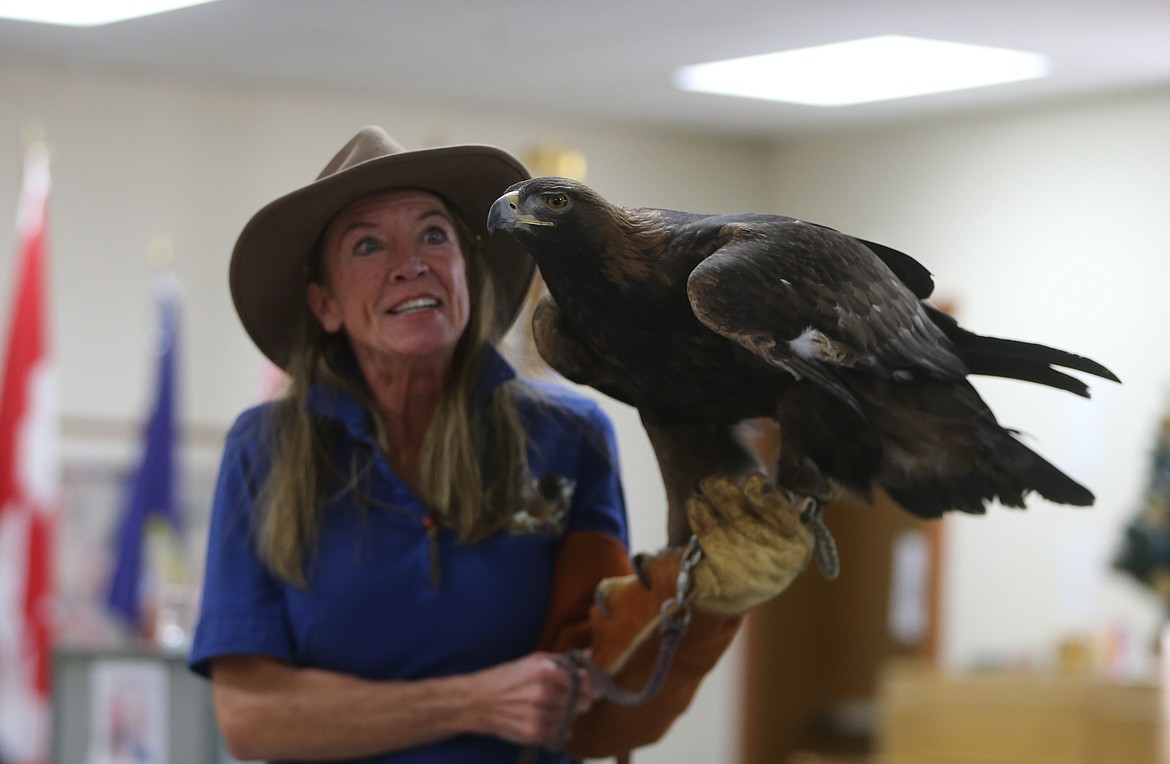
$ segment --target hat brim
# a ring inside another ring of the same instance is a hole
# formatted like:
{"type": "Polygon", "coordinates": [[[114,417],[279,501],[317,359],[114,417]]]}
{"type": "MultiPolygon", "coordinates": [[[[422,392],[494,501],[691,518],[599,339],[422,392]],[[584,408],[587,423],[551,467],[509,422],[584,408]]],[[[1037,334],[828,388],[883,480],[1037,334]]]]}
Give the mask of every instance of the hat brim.
{"type": "Polygon", "coordinates": [[[308,308],[304,266],[327,223],[349,203],[364,195],[389,188],[417,188],[437,194],[451,204],[473,233],[482,239],[486,270],[495,287],[495,314],[492,318],[491,335],[498,340],[507,330],[522,307],[535,270],[535,263],[512,236],[488,236],[486,222],[491,204],[512,184],[531,177],[526,167],[508,153],[491,146],[467,145],[418,150],[376,157],[316,181],[269,203],[251,218],[236,241],[228,274],[233,302],[245,329],[258,348],[278,366],[285,369],[308,308]]]}

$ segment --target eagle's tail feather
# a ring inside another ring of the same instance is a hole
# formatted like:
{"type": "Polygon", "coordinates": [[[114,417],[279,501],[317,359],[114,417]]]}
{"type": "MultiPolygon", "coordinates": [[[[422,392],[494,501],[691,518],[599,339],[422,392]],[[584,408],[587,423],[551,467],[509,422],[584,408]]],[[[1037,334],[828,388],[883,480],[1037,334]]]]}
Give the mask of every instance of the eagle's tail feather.
{"type": "Polygon", "coordinates": [[[1040,344],[979,335],[960,327],[954,318],[927,304],[928,314],[954,344],[972,374],[1010,378],[1036,383],[1068,391],[1084,397],[1089,397],[1088,387],[1084,382],[1052,367],[1061,367],[1090,374],[1116,382],[1120,381],[1116,375],[1103,365],[1089,358],[1040,344]]]}
{"type": "Polygon", "coordinates": [[[1055,503],[1077,506],[1089,506],[1095,501],[1090,491],[1013,437],[1005,430],[997,446],[993,459],[962,475],[931,475],[904,485],[885,485],[885,489],[894,500],[911,513],[926,518],[936,518],[948,511],[960,511],[973,514],[984,514],[986,501],[997,500],[1005,506],[1024,508],[1026,494],[1033,492],[1055,503]]]}

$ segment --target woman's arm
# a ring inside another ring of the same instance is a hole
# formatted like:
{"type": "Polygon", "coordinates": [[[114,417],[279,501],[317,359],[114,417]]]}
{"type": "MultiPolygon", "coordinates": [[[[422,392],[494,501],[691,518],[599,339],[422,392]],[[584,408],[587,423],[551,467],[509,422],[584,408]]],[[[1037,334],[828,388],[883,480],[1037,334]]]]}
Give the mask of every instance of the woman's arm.
{"type": "MultiPolygon", "coordinates": [[[[479,672],[451,677],[411,681],[372,681],[330,671],[295,667],[257,654],[217,657],[212,664],[213,699],[218,722],[230,753],[239,759],[299,759],[330,760],[367,756],[431,743],[461,733],[493,735],[525,746],[553,739],[562,722],[570,688],[570,679],[549,653],[538,653],[479,672]]],[[[595,695],[583,675],[584,689],[580,694],[577,713],[585,711],[595,695]]]]}
{"type": "MultiPolygon", "coordinates": [[[[781,593],[808,564],[813,546],[812,536],[800,519],[802,509],[770,486],[762,475],[754,474],[741,481],[725,477],[706,477],[688,504],[688,521],[703,549],[703,557],[694,570],[693,588],[687,600],[694,605],[693,616],[660,692],[649,701],[632,707],[601,702],[577,720],[565,752],[584,758],[610,757],[658,740],[689,704],[699,685],[732,641],[747,610],[781,593]]],[[[639,557],[638,575],[622,575],[634,568],[624,557],[624,545],[604,533],[578,532],[567,535],[559,552],[552,605],[539,647],[556,651],[588,646],[596,663],[611,674],[619,685],[633,692],[645,687],[654,669],[660,641],[657,628],[662,602],[675,597],[684,551],[678,548],[639,557]]]]}

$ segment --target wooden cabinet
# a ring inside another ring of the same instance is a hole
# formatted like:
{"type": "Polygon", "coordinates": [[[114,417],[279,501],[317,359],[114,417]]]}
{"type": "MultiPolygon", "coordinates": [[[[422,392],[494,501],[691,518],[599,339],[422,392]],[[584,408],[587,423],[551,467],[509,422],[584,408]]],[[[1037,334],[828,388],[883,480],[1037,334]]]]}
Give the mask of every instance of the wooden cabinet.
{"type": "Polygon", "coordinates": [[[881,764],[1153,764],[1158,763],[1160,690],[1156,683],[1114,684],[1092,679],[1022,674],[944,674],[916,665],[896,664],[885,671],[879,689],[879,739],[877,761],[881,764]]]}
{"type": "Polygon", "coordinates": [[[914,643],[899,642],[891,636],[889,625],[895,539],[905,533],[923,534],[937,551],[940,525],[913,517],[879,496],[877,506],[844,501],[826,508],[826,520],[836,537],[841,557],[841,576],[828,582],[814,568],[805,572],[782,595],[752,611],[747,622],[741,764],[785,764],[869,757],[874,751],[876,695],[882,668],[893,658],[930,658],[934,651],[938,555],[934,553],[927,587],[930,611],[924,634],[914,643]]]}

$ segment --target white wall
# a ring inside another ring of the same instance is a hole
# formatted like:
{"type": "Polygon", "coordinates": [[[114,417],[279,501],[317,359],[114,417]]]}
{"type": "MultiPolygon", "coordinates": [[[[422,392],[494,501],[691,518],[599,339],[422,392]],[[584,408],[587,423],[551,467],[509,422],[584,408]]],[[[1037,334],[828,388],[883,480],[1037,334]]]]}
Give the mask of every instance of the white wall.
{"type": "MultiPolygon", "coordinates": [[[[51,206],[51,324],[61,383],[61,407],[67,423],[83,417],[137,424],[150,402],[152,366],[148,336],[153,318],[146,255],[149,242],[160,234],[174,241],[176,273],[186,292],[180,396],[184,420],[214,433],[259,397],[263,361],[238,324],[227,290],[227,264],[234,239],[249,216],[268,201],[311,180],[339,147],[363,124],[381,124],[408,147],[467,142],[496,144],[521,156],[537,146],[556,145],[578,149],[588,158],[590,183],[617,202],[728,212],[759,201],[768,187],[766,152],[759,146],[601,125],[572,124],[308,93],[271,93],[0,65],[0,215],[16,207],[23,133],[30,120],[42,124],[53,155],[54,185],[51,206]]],[[[731,652],[708,682],[692,713],[661,744],[639,755],[639,762],[728,761],[734,756],[737,651],[731,652]]],[[[654,549],[664,540],[664,499],[653,457],[633,410],[609,403],[620,433],[635,548],[654,549]]],[[[0,247],[0,328],[7,337],[15,245],[0,247]]],[[[95,444],[109,458],[130,460],[137,450],[133,438],[95,444]]],[[[66,453],[92,458],[95,445],[67,432],[66,453]]]]}
{"type": "MultiPolygon", "coordinates": [[[[1142,592],[1106,570],[1104,561],[1139,498],[1155,422],[1168,398],[1164,287],[1170,279],[1170,91],[932,125],[784,140],[770,151],[761,146],[597,125],[572,124],[308,93],[268,93],[0,65],[0,210],[15,210],[22,132],[30,119],[43,123],[55,160],[51,220],[52,316],[64,415],[138,422],[148,402],[150,374],[147,245],[156,235],[170,236],[176,248],[175,270],[186,292],[182,402],[186,421],[222,428],[259,393],[261,360],[238,325],[228,297],[225,274],[231,246],[244,221],[264,202],[311,179],[339,145],[364,123],[381,123],[408,147],[460,142],[494,143],[520,155],[537,145],[556,144],[584,151],[591,183],[617,202],[707,211],[770,210],[806,217],[901,248],[935,271],[939,296],[954,300],[964,325],[981,332],[1040,341],[1084,353],[1112,366],[1126,384],[1093,383],[1093,401],[1017,383],[979,383],[1004,424],[1025,430],[1039,451],[1097,492],[1097,507],[1078,511],[1035,503],[1031,511],[947,520],[945,656],[950,665],[967,665],[991,656],[1045,661],[1055,642],[1073,628],[1098,633],[1115,620],[1131,624],[1141,637],[1151,636],[1157,610],[1142,592]]],[[[735,747],[738,647],[705,684],[695,708],[661,744],[638,756],[642,763],[730,761],[735,747]]],[[[663,502],[653,458],[632,412],[611,403],[622,444],[635,547],[654,548],[662,542],[663,502]]],[[[0,245],[0,328],[8,328],[13,247],[0,245]]]]}
{"type": "MultiPolygon", "coordinates": [[[[567,125],[494,115],[304,94],[273,94],[127,79],[103,79],[77,73],[0,69],[0,179],[0,209],[15,209],[22,133],[30,119],[43,122],[53,154],[52,236],[55,340],[63,378],[63,410],[68,415],[138,417],[147,377],[141,334],[149,324],[146,247],[160,233],[174,240],[177,273],[187,292],[186,414],[194,422],[225,423],[254,397],[257,354],[239,327],[226,288],[227,262],[234,239],[249,216],[266,202],[311,180],[339,147],[363,124],[382,124],[407,147],[466,142],[492,143],[519,154],[549,142],[582,150],[590,161],[590,182],[616,200],[651,199],[668,206],[733,208],[761,196],[766,176],[755,147],[597,126],[567,125]],[[708,182],[719,171],[737,182],[713,188],[708,182]]],[[[9,273],[12,247],[0,251],[0,272],[9,273]]]]}
{"type": "Polygon", "coordinates": [[[1063,508],[1037,500],[1025,514],[996,507],[987,517],[951,517],[946,520],[944,659],[952,666],[1021,661],[1047,665],[1059,640],[1077,633],[1099,641],[1112,626],[1124,625],[1143,652],[1153,637],[1159,610],[1145,592],[1107,567],[1123,526],[1138,506],[1157,420],[1170,400],[1170,319],[1166,297],[1170,265],[1170,89],[1061,106],[854,134],[813,136],[783,141],[774,152],[775,209],[886,243],[915,256],[935,273],[937,297],[953,301],[962,324],[980,333],[1038,341],[1093,357],[1112,368],[1125,384],[1091,381],[1092,401],[1018,382],[976,381],[1004,425],[1025,431],[1030,445],[1097,493],[1097,506],[1087,510],[1063,508]]]}

